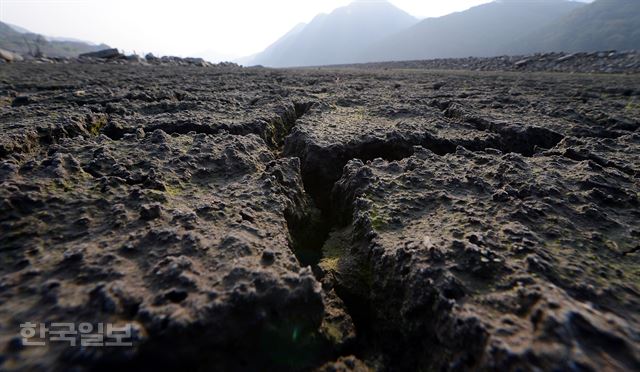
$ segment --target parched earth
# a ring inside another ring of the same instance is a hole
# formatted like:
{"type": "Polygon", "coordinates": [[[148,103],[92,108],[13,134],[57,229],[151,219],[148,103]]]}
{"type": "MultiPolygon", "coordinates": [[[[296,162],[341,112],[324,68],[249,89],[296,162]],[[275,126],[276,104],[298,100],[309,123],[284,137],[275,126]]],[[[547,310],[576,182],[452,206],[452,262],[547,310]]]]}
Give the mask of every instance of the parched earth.
{"type": "Polygon", "coordinates": [[[640,75],[351,69],[270,70],[261,68],[111,65],[101,64],[37,64],[24,62],[0,68],[0,370],[317,370],[321,371],[412,370],[639,370],[640,364],[640,75]],[[55,322],[130,324],[133,346],[90,347],[49,340],[44,346],[23,345],[20,325],[29,322],[50,325],[55,322]]]}

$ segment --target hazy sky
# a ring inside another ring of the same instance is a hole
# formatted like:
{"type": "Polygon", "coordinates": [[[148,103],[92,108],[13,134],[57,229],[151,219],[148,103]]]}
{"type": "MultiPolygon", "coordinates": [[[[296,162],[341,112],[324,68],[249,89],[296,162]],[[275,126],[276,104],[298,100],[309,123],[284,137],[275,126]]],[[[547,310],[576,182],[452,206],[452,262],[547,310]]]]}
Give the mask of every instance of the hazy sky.
{"type": "MultiPolygon", "coordinates": [[[[151,52],[161,55],[195,56],[200,54],[214,60],[216,53],[228,59],[258,53],[299,22],[308,22],[319,13],[327,13],[336,8],[349,4],[351,0],[166,0],[0,0],[0,21],[20,26],[43,35],[75,38],[98,43],[103,42],[128,52],[134,51],[141,53],[151,52]]],[[[393,4],[417,17],[427,17],[440,16],[491,1],[489,0],[390,0],[393,4]]]]}

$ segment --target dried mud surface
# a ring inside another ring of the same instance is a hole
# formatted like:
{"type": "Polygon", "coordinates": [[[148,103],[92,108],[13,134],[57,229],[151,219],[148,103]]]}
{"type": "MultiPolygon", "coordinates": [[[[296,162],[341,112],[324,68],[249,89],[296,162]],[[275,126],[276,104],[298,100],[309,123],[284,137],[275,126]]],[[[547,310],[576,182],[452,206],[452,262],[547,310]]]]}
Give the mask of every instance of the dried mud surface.
{"type": "Polygon", "coordinates": [[[15,63],[0,69],[0,342],[0,370],[107,370],[174,369],[363,371],[368,370],[637,370],[640,360],[640,76],[547,73],[331,69],[273,70],[259,68],[15,63]],[[54,342],[40,348],[21,344],[19,324],[30,321],[134,324],[134,347],[82,348],[54,342]]]}

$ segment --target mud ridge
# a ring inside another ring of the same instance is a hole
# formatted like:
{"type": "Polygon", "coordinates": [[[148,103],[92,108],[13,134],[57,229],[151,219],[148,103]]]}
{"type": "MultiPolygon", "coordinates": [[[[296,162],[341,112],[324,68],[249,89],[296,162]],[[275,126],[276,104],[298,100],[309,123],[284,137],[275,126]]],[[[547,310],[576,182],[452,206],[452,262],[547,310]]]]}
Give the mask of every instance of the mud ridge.
{"type": "MultiPolygon", "coordinates": [[[[636,178],[640,177],[640,175],[634,169],[620,165],[597,156],[592,154],[582,154],[572,149],[566,149],[568,150],[559,153],[559,154],[569,159],[577,161],[592,161],[600,166],[613,168],[636,178]]],[[[552,150],[548,152],[549,155],[558,154],[557,152],[552,150]]]]}
{"type": "MultiPolygon", "coordinates": [[[[294,102],[277,108],[272,116],[268,118],[262,118],[240,125],[231,125],[191,120],[178,120],[171,122],[160,122],[148,124],[140,128],[146,133],[151,133],[156,130],[161,130],[170,135],[175,134],[185,135],[190,133],[215,135],[224,132],[234,135],[245,136],[249,134],[255,134],[261,137],[275,151],[279,151],[283,144],[286,137],[295,125],[297,120],[313,107],[313,102],[294,102]]],[[[102,132],[113,140],[120,140],[126,135],[135,134],[136,128],[127,128],[110,123],[102,132]]]]}
{"type": "Polygon", "coordinates": [[[87,113],[80,117],[63,118],[61,122],[50,125],[38,125],[14,136],[9,132],[0,144],[0,159],[13,154],[29,153],[38,149],[45,149],[49,146],[57,143],[64,139],[68,139],[80,136],[84,136],[97,137],[108,124],[109,120],[109,115],[101,113],[87,113]]]}
{"type": "Polygon", "coordinates": [[[514,152],[530,158],[536,153],[552,148],[562,141],[563,135],[552,130],[543,127],[515,124],[499,123],[495,123],[491,121],[466,112],[459,104],[449,102],[443,105],[434,103],[435,107],[443,108],[444,116],[453,119],[457,119],[470,124],[474,125],[477,130],[494,133],[498,135],[499,139],[490,146],[505,153],[514,152]]]}

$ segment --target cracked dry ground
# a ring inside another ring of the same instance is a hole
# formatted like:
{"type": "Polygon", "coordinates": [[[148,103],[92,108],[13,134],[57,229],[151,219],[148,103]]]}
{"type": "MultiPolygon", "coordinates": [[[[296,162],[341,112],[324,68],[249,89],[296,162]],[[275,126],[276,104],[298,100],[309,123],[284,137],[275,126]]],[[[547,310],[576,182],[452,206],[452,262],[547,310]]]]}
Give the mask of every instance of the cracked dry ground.
{"type": "Polygon", "coordinates": [[[636,370],[640,368],[640,180],[640,77],[626,76],[411,71],[305,70],[14,64],[0,69],[0,370],[216,369],[221,370],[521,370],[636,370]],[[30,321],[135,324],[135,347],[74,347],[55,341],[43,347],[22,346],[19,324],[30,321]]]}

